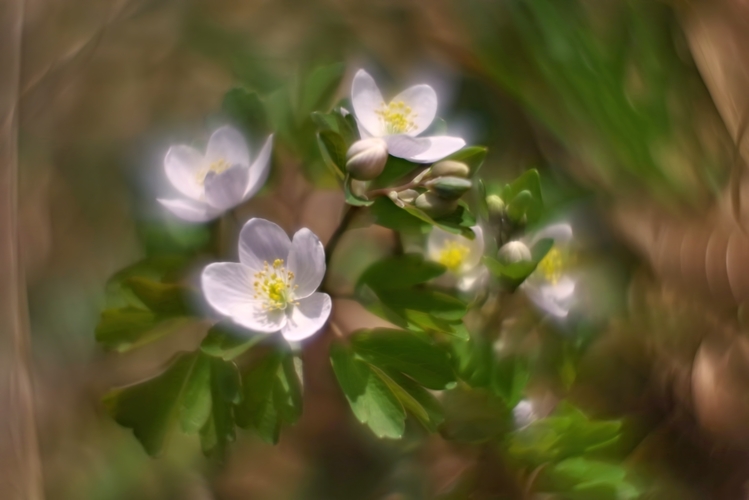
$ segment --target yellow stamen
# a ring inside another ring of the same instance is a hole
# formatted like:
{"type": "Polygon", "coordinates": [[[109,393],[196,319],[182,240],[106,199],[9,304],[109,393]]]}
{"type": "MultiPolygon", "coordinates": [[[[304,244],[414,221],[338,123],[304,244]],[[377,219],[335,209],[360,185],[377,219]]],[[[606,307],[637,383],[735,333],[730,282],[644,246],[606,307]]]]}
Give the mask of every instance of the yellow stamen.
{"type": "Polygon", "coordinates": [[[558,248],[552,247],[543,259],[538,264],[537,268],[546,279],[548,281],[552,284],[557,284],[560,279],[567,264],[566,260],[558,248]]]}
{"type": "Polygon", "coordinates": [[[253,284],[254,292],[254,298],[263,301],[262,308],[268,311],[287,309],[285,308],[290,305],[298,305],[297,301],[293,300],[293,290],[297,288],[297,285],[293,285],[294,273],[285,268],[283,259],[275,259],[271,267],[266,260],[263,270],[258,272],[254,276],[255,280],[253,284]]]}
{"type": "Polygon", "coordinates": [[[196,180],[198,184],[203,185],[205,181],[205,179],[209,172],[213,172],[217,174],[220,174],[227,170],[231,167],[230,163],[223,159],[220,159],[213,162],[207,167],[200,169],[196,175],[196,180]]]}
{"type": "Polygon", "coordinates": [[[438,262],[445,266],[449,270],[454,272],[459,270],[470,251],[466,245],[455,241],[447,241],[438,256],[438,262]]]}
{"type": "Polygon", "coordinates": [[[402,101],[396,101],[386,105],[383,103],[381,109],[376,111],[376,113],[384,123],[386,129],[389,134],[397,134],[410,132],[416,129],[416,125],[414,119],[418,116],[413,111],[411,107],[407,105],[402,101]]]}

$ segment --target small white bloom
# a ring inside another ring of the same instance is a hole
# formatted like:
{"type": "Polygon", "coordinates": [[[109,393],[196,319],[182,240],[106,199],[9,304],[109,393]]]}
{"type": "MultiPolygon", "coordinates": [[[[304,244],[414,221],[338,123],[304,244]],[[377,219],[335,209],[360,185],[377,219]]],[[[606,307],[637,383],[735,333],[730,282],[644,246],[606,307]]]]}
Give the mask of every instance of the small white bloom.
{"type": "Polygon", "coordinates": [[[531,248],[542,239],[554,239],[554,245],[538,265],[536,269],[526,280],[521,287],[531,301],[538,307],[549,314],[558,318],[566,318],[573,305],[576,282],[569,274],[565,248],[572,238],[572,227],[568,224],[555,224],[547,227],[535,233],[526,244],[531,248]]]}
{"type": "Polygon", "coordinates": [[[216,263],[208,265],[202,273],[202,290],[209,304],[220,313],[229,317],[235,322],[254,331],[269,333],[280,331],[288,341],[299,341],[309,337],[322,328],[331,313],[331,297],[324,293],[316,292],[324,277],[326,270],[324,248],[316,235],[306,228],[296,231],[292,241],[278,225],[263,219],[253,218],[244,225],[239,236],[239,251],[240,263],[216,263]]]}
{"type": "Polygon", "coordinates": [[[485,273],[485,269],[481,262],[484,250],[484,243],[483,232],[480,226],[476,225],[471,228],[475,235],[473,241],[463,236],[445,231],[437,227],[433,228],[428,238],[427,245],[427,254],[428,258],[445,266],[450,274],[457,278],[459,289],[466,291],[474,287],[485,273]]]}
{"type": "Polygon", "coordinates": [[[173,186],[187,198],[169,199],[158,199],[158,201],[178,217],[191,222],[204,222],[217,217],[223,212],[249,199],[264,185],[269,173],[269,162],[272,146],[272,135],[268,138],[254,162],[250,164],[250,154],[245,140],[237,130],[227,125],[216,130],[211,136],[204,155],[192,147],[184,145],[171,146],[165,157],[164,164],[167,177],[173,186]]]}
{"type": "Polygon", "coordinates": [[[436,115],[437,109],[437,96],[432,87],[423,84],[411,87],[400,93],[387,104],[373,78],[365,70],[359,70],[354,77],[352,85],[352,104],[362,138],[379,137],[385,140],[391,155],[419,163],[431,163],[444,158],[465,146],[463,138],[446,136],[416,137],[430,126],[436,115]]]}
{"type": "Polygon", "coordinates": [[[529,425],[539,418],[533,404],[530,400],[524,399],[519,402],[512,410],[514,423],[516,429],[520,429],[529,425]]]}

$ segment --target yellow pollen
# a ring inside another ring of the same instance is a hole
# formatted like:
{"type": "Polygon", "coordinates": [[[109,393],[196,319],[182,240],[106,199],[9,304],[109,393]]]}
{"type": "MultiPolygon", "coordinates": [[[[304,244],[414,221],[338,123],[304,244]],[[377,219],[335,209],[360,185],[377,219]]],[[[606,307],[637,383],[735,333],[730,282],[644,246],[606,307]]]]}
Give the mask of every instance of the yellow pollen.
{"type": "Polygon", "coordinates": [[[407,105],[402,101],[395,101],[386,105],[383,103],[380,110],[377,110],[376,113],[384,123],[388,134],[397,134],[410,132],[416,129],[416,125],[414,119],[418,116],[413,111],[411,107],[407,105]]]}
{"type": "Polygon", "coordinates": [[[455,241],[447,241],[440,252],[437,260],[449,270],[455,272],[462,266],[464,260],[470,251],[467,246],[455,241]]]}
{"type": "Polygon", "coordinates": [[[196,175],[196,180],[198,184],[203,185],[205,181],[205,179],[209,172],[213,172],[217,174],[220,174],[227,170],[231,167],[230,163],[223,159],[220,159],[213,162],[208,166],[200,169],[196,175]]]}
{"type": "Polygon", "coordinates": [[[537,268],[551,284],[557,284],[561,278],[563,271],[566,266],[566,260],[560,251],[556,247],[552,247],[538,265],[537,268]]]}
{"type": "Polygon", "coordinates": [[[255,280],[253,284],[254,292],[254,298],[263,301],[262,308],[268,311],[287,309],[285,308],[290,305],[298,305],[297,301],[293,300],[293,290],[297,288],[297,285],[293,285],[294,273],[285,269],[283,259],[275,259],[271,267],[267,261],[264,262],[263,270],[258,272],[254,275],[255,280]]]}

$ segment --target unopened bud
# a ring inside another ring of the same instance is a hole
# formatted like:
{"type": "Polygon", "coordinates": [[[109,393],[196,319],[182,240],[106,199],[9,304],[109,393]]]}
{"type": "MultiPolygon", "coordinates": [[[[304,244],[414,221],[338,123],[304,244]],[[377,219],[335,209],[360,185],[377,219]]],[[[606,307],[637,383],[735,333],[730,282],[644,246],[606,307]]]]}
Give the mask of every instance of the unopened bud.
{"type": "Polygon", "coordinates": [[[426,186],[431,190],[437,193],[440,197],[453,200],[459,198],[469,190],[472,186],[471,181],[463,178],[457,177],[448,176],[444,177],[439,177],[426,183],[426,186]]]}
{"type": "Polygon", "coordinates": [[[419,196],[419,192],[415,190],[411,189],[406,189],[398,193],[398,198],[404,202],[413,203],[415,199],[419,196]]]}
{"type": "Polygon", "coordinates": [[[359,198],[365,199],[369,185],[369,181],[363,181],[352,179],[350,181],[350,192],[359,198]]]}
{"type": "Polygon", "coordinates": [[[449,200],[441,197],[433,192],[429,191],[418,196],[415,201],[416,207],[424,211],[428,215],[432,217],[437,218],[451,214],[457,209],[458,205],[457,199],[453,200],[449,200]]]}
{"type": "Polygon", "coordinates": [[[400,198],[399,200],[398,193],[395,191],[391,191],[388,193],[388,197],[392,200],[395,205],[401,208],[405,208],[405,204],[400,198]]]}
{"type": "Polygon", "coordinates": [[[388,158],[388,151],[386,142],[379,138],[367,138],[355,142],[349,149],[346,156],[347,160],[346,164],[346,168],[351,177],[358,180],[371,180],[376,178],[382,173],[388,158]]]}
{"type": "Polygon", "coordinates": [[[493,194],[486,197],[486,202],[489,213],[491,217],[500,217],[504,214],[506,206],[504,202],[501,197],[495,194],[493,194]]]}
{"type": "Polygon", "coordinates": [[[531,261],[532,259],[530,249],[524,243],[517,241],[510,241],[501,247],[498,252],[498,256],[501,261],[506,264],[512,264],[525,261],[531,261]]]}
{"type": "Polygon", "coordinates": [[[431,168],[431,177],[450,176],[465,178],[469,177],[470,173],[470,168],[464,163],[451,160],[444,160],[434,164],[431,168]]]}

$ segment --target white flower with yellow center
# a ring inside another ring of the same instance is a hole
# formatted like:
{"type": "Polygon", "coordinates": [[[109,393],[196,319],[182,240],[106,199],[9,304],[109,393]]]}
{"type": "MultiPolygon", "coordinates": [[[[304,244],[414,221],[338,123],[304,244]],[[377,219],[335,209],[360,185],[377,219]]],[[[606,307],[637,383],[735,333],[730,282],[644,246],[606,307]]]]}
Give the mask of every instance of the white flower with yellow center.
{"type": "Polygon", "coordinates": [[[291,240],[278,225],[263,219],[253,218],[244,225],[239,236],[239,263],[216,263],[208,265],[202,273],[202,289],[208,303],[220,313],[229,317],[235,322],[253,331],[268,333],[280,331],[288,341],[299,341],[311,336],[323,327],[331,312],[331,297],[324,293],[316,292],[322,281],[326,270],[324,248],[316,235],[306,228],[297,231],[291,240]]]}
{"type": "Polygon", "coordinates": [[[554,239],[554,245],[539,263],[536,269],[525,281],[521,287],[531,301],[539,308],[551,315],[560,318],[566,318],[574,303],[574,295],[576,283],[569,271],[570,260],[567,248],[572,238],[572,227],[568,224],[556,224],[547,227],[533,234],[527,243],[530,248],[543,239],[554,239]]]}
{"type": "Polygon", "coordinates": [[[169,199],[158,199],[158,201],[178,217],[191,222],[203,222],[217,217],[228,210],[252,197],[263,185],[267,179],[272,145],[272,135],[267,139],[254,162],[251,165],[249,150],[243,136],[235,129],[227,125],[216,130],[211,136],[204,155],[192,147],[184,145],[172,146],[167,152],[164,163],[167,177],[173,186],[187,198],[169,199]]]}
{"type": "Polygon", "coordinates": [[[437,95],[431,86],[422,84],[410,87],[393,98],[389,103],[385,102],[373,78],[365,70],[359,70],[354,77],[352,85],[352,104],[362,139],[377,137],[384,140],[391,155],[419,163],[431,163],[444,158],[465,146],[463,138],[446,136],[416,137],[427,129],[434,120],[437,110],[437,95]]]}
{"type": "Polygon", "coordinates": [[[436,227],[432,229],[427,242],[427,257],[431,260],[439,263],[445,266],[449,274],[456,278],[459,289],[466,291],[474,287],[486,270],[481,263],[484,250],[484,241],[482,229],[478,225],[471,228],[475,235],[475,239],[471,240],[461,235],[448,232],[436,227]]]}

